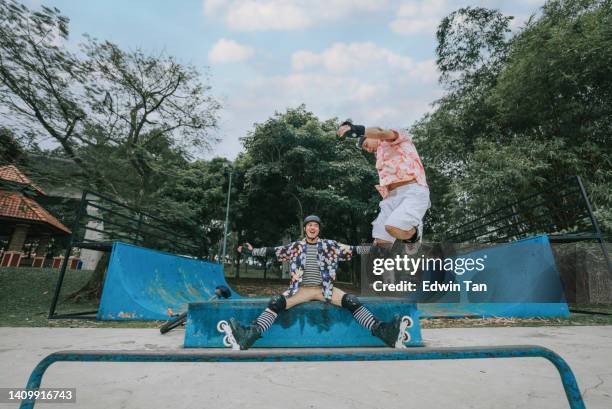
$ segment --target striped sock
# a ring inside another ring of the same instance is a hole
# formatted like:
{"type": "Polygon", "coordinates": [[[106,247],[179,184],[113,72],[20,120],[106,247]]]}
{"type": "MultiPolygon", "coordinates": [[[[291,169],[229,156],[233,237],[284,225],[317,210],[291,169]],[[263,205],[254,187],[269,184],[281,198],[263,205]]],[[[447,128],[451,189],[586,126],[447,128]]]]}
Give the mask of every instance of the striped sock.
{"type": "Polygon", "coordinates": [[[259,328],[262,333],[270,328],[276,319],[278,314],[268,308],[266,308],[255,321],[255,325],[259,328]]]}
{"type": "Polygon", "coordinates": [[[377,321],[373,314],[364,306],[361,306],[352,313],[356,321],[357,320],[359,324],[366,328],[366,329],[371,330],[374,325],[377,321]]]}

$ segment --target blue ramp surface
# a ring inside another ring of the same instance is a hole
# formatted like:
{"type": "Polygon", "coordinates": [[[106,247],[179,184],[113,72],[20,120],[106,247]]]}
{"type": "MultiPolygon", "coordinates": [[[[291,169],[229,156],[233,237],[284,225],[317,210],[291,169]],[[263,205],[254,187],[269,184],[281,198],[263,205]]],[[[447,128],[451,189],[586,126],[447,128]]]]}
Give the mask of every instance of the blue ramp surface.
{"type": "MultiPolygon", "coordinates": [[[[365,347],[384,346],[383,342],[357,323],[349,311],[326,303],[316,301],[302,304],[282,312],[269,330],[252,347],[365,347]]],[[[243,298],[238,300],[213,301],[189,304],[187,322],[184,343],[184,347],[223,347],[223,334],[217,331],[217,323],[222,320],[228,320],[232,316],[244,325],[252,322],[267,306],[269,298],[243,298]]],[[[413,325],[409,330],[410,340],[404,344],[408,346],[423,346],[416,305],[402,298],[361,297],[359,298],[379,319],[387,321],[393,318],[394,314],[406,315],[412,317],[413,325]]]]}
{"type": "Polygon", "coordinates": [[[543,235],[466,253],[456,256],[456,258],[486,259],[484,271],[466,272],[462,275],[446,273],[444,278],[440,280],[440,272],[424,271],[423,279],[446,282],[453,281],[461,284],[462,291],[458,292],[438,293],[431,303],[419,303],[422,318],[443,317],[517,317],[521,318],[540,317],[570,317],[569,309],[565,299],[560,275],[557,269],[553,253],[547,236],[543,235]],[[488,284],[487,292],[466,292],[463,283],[469,281],[488,284]],[[438,279],[433,279],[437,275],[438,279]]]}
{"type": "MultiPolygon", "coordinates": [[[[168,320],[168,307],[176,314],[185,311],[189,302],[209,300],[214,294],[215,287],[219,285],[228,286],[221,265],[190,258],[152,250],[120,242],[114,242],[97,316],[101,320],[168,320]]],[[[240,296],[232,290],[232,299],[240,296]]]]}

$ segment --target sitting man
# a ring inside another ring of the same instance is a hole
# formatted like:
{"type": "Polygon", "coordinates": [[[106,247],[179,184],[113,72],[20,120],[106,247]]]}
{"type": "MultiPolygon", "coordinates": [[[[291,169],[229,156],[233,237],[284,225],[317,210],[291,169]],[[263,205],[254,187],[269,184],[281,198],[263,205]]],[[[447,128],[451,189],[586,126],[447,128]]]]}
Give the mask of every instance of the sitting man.
{"type": "MultiPolygon", "coordinates": [[[[349,310],[359,324],[371,331],[373,335],[381,339],[390,347],[403,348],[405,333],[412,323],[410,318],[396,315],[391,322],[383,322],[378,319],[353,295],[334,287],[338,262],[350,260],[354,254],[367,254],[371,246],[353,246],[342,244],[332,240],[320,239],[319,234],[321,221],[319,217],[312,215],[304,219],[306,238],[280,247],[254,248],[246,242],[247,251],[256,256],[274,255],[279,261],[290,261],[291,280],[289,287],[282,295],[276,295],[271,298],[267,307],[250,326],[241,326],[234,317],[228,323],[220,322],[219,329],[226,333],[226,338],[233,348],[247,349],[271,327],[278,315],[296,305],[312,301],[323,301],[349,310]]],[[[240,246],[237,251],[242,252],[244,246],[240,246]]]]}

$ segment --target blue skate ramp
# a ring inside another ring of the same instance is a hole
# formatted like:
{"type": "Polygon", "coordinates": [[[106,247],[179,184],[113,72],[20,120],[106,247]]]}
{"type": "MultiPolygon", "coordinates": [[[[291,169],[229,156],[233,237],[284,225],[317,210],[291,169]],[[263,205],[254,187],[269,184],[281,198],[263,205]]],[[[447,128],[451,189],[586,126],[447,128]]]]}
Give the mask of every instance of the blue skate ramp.
{"type": "Polygon", "coordinates": [[[491,318],[499,317],[526,318],[565,318],[570,316],[568,305],[564,303],[475,303],[471,304],[463,303],[425,303],[419,305],[419,309],[421,318],[491,318]]]}
{"type": "MultiPolygon", "coordinates": [[[[357,323],[351,313],[345,309],[321,302],[315,301],[296,306],[280,314],[270,329],[254,344],[254,348],[265,347],[373,347],[384,346],[383,342],[357,323]]],[[[223,334],[217,330],[217,323],[222,320],[228,321],[232,316],[244,325],[252,323],[267,306],[269,298],[243,298],[238,300],[213,301],[189,304],[184,347],[223,347],[223,334]]],[[[378,318],[385,321],[391,320],[395,314],[412,317],[413,325],[409,330],[410,339],[405,342],[406,346],[423,346],[416,305],[403,298],[360,297],[361,302],[378,318]]]]}
{"type": "MultiPolygon", "coordinates": [[[[99,320],[165,320],[169,318],[168,307],[174,314],[184,312],[189,302],[209,300],[214,294],[215,286],[222,285],[229,287],[225,279],[222,265],[157,251],[119,242],[114,242],[97,315],[99,320]]],[[[232,290],[232,299],[240,296],[232,290]]]]}
{"type": "MultiPolygon", "coordinates": [[[[422,318],[447,317],[451,318],[470,317],[514,317],[521,318],[544,317],[570,317],[569,309],[565,299],[563,287],[548,237],[543,235],[470,252],[456,256],[456,258],[486,259],[484,270],[479,272],[466,272],[462,275],[446,273],[443,282],[453,281],[461,284],[462,291],[440,294],[430,303],[418,303],[422,318]],[[467,281],[486,283],[489,291],[477,293],[466,293],[463,283],[467,281]]],[[[432,280],[434,276],[440,277],[440,272],[425,271],[422,280],[432,280]]]]}

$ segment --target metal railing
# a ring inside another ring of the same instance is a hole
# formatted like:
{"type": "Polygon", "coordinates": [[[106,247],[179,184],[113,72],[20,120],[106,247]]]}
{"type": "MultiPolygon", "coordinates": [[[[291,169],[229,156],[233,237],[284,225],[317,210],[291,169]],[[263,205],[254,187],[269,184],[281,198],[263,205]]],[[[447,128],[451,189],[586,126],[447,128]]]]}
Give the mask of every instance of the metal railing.
{"type": "Polygon", "coordinates": [[[495,209],[458,226],[449,229],[445,236],[445,241],[449,243],[502,243],[541,234],[547,234],[551,242],[561,243],[591,240],[597,241],[600,245],[608,267],[608,272],[612,275],[612,266],[605,243],[605,239],[599,227],[583,183],[579,176],[574,176],[561,183],[552,186],[545,190],[531,194],[502,207],[495,209]]]}
{"type": "Polygon", "coordinates": [[[161,251],[196,257],[200,257],[202,252],[201,246],[197,242],[194,236],[160,218],[144,212],[100,194],[84,190],[72,227],[72,233],[68,238],[60,271],[49,313],[49,319],[60,318],[90,318],[95,311],[88,311],[59,315],[55,313],[72,250],[76,248],[87,249],[110,252],[114,241],[120,241],[161,251]]]}
{"type": "MultiPolygon", "coordinates": [[[[570,408],[575,409],[584,409],[585,405],[573,371],[566,361],[552,350],[537,345],[515,345],[517,346],[422,348],[411,348],[400,350],[381,348],[339,349],[293,349],[268,351],[260,350],[237,351],[213,350],[186,350],[169,352],[165,351],[62,351],[47,355],[32,371],[26,386],[27,392],[39,389],[44,375],[49,366],[56,362],[191,362],[231,363],[244,362],[324,362],[347,361],[396,361],[451,360],[506,358],[544,358],[554,365],[559,374],[570,408]]],[[[36,400],[26,400],[21,402],[20,409],[32,409],[36,400]]]]}

